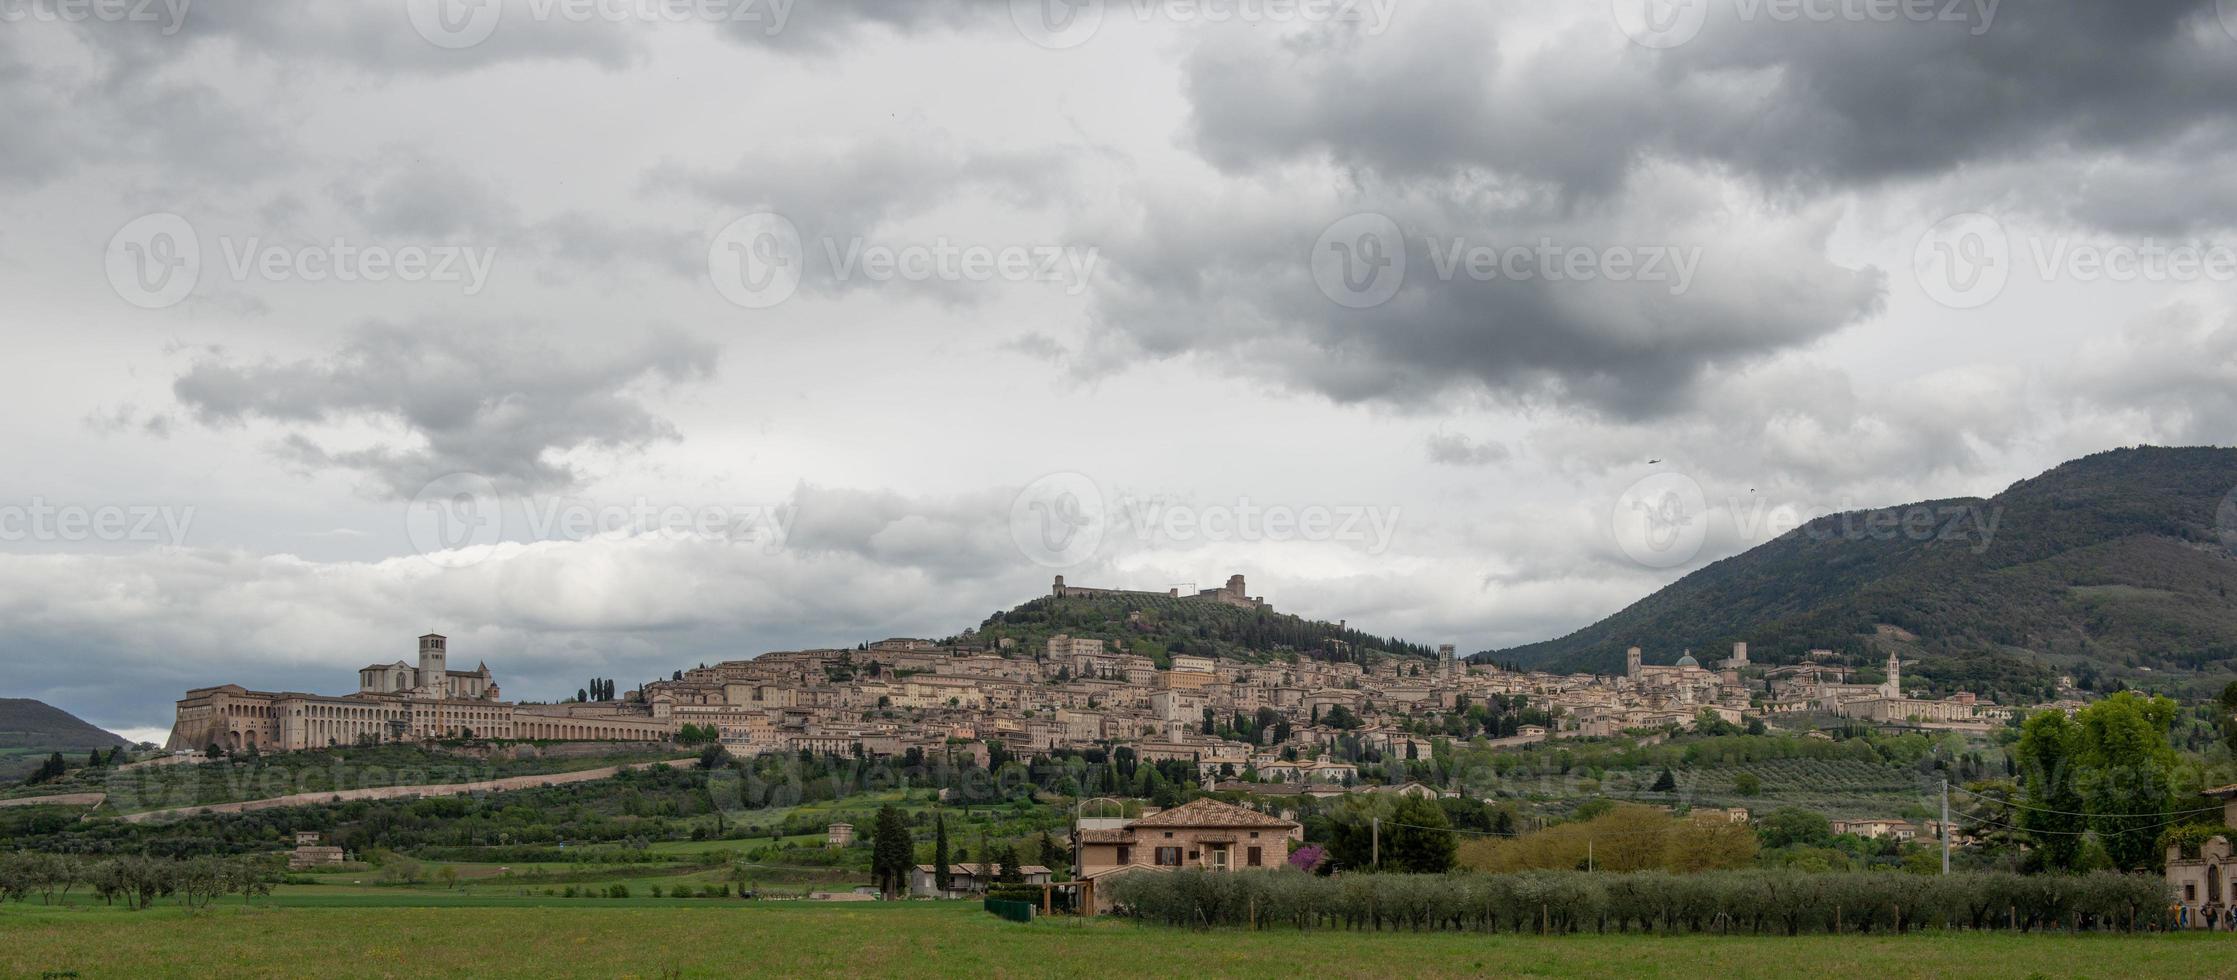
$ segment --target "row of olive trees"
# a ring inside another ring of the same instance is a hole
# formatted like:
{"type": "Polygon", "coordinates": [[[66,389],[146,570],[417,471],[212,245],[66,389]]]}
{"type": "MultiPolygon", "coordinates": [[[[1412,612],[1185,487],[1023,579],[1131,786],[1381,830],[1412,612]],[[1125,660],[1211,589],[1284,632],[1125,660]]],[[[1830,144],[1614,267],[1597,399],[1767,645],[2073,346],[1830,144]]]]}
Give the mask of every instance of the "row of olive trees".
{"type": "Polygon", "coordinates": [[[2072,876],[2027,876],[2006,873],[1924,876],[1888,872],[1827,874],[1768,869],[1691,874],[1546,871],[1511,874],[1349,874],[1327,877],[1278,870],[1217,873],[1197,871],[1125,875],[1109,882],[1110,895],[1122,912],[1152,922],[1193,927],[1238,926],[1249,928],[1459,930],[1498,932],[1690,932],[1768,934],[1903,931],[1912,929],[2133,930],[2162,927],[2169,893],[2159,878],[2106,872],[2072,876]]]}
{"type": "Polygon", "coordinates": [[[0,902],[23,901],[36,894],[45,905],[66,899],[73,889],[83,886],[108,905],[122,899],[131,910],[145,909],[161,898],[175,895],[191,908],[203,908],[223,895],[238,894],[246,899],[269,894],[282,877],[278,860],[270,856],[200,857],[176,860],[127,855],[93,862],[73,855],[32,852],[0,853],[0,902]]]}

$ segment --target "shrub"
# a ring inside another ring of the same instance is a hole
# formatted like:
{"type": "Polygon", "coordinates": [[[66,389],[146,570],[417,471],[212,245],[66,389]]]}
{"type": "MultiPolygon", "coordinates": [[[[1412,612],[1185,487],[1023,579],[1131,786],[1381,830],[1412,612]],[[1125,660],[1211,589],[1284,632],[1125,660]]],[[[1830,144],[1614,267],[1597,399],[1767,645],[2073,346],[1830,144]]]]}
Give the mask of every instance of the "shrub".
{"type": "Polygon", "coordinates": [[[1657,870],[1624,873],[1560,871],[1426,875],[1350,873],[1326,877],[1282,869],[1221,873],[1196,870],[1120,876],[1107,885],[1119,912],[1147,921],[1196,928],[1221,927],[1586,932],[1625,931],[1715,933],[1901,932],[1916,929],[2081,929],[2130,931],[2158,927],[2168,902],[2167,886],[2157,877],[2100,872],[2083,875],[2027,876],[2006,873],[1924,876],[1885,872],[1813,873],[1776,868],[1677,875],[1657,870]]]}

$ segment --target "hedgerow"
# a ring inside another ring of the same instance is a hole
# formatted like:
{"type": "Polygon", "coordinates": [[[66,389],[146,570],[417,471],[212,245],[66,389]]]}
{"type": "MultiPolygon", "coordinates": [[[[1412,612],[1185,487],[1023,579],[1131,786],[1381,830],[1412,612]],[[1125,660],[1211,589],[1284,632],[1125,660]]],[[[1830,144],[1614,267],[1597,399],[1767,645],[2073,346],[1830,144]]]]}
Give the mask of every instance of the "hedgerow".
{"type": "Polygon", "coordinates": [[[1457,930],[1524,933],[1643,932],[1774,934],[1905,932],[1915,929],[2142,930],[2162,927],[2170,895],[2161,878],[2105,872],[2080,875],[1967,874],[1931,877],[1891,872],[1823,873],[1765,869],[1694,874],[1551,871],[1510,874],[1457,873],[1442,875],[1360,874],[1321,876],[1289,870],[1141,873],[1110,879],[1106,887],[1121,914],[1175,926],[1416,931],[1457,930]]]}

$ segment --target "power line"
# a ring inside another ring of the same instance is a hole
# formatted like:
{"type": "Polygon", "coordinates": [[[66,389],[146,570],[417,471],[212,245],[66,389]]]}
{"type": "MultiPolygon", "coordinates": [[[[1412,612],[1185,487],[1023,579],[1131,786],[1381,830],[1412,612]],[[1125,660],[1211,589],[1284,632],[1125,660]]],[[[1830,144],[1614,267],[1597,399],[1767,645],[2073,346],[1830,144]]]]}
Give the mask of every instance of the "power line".
{"type": "Polygon", "coordinates": [[[2178,816],[2223,811],[2225,807],[2219,806],[2179,811],[2163,811],[2147,813],[2115,814],[2064,811],[1991,796],[1952,785],[1952,789],[1965,794],[2018,809],[2068,816],[2111,818],[2115,819],[2178,816]]]}

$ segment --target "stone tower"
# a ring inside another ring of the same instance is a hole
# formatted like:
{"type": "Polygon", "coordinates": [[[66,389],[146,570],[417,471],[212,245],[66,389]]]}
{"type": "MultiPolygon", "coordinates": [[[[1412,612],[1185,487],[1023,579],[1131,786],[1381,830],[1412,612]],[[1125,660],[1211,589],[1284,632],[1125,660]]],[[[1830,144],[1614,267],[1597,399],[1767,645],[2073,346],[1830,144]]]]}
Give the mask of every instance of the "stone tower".
{"type": "Polygon", "coordinates": [[[1642,663],[1642,649],[1633,645],[1626,650],[1625,673],[1626,678],[1636,678],[1640,675],[1642,663]]]}
{"type": "Polygon", "coordinates": [[[1886,667],[1886,679],[1881,686],[1881,695],[1886,698],[1896,699],[1901,697],[1900,672],[1900,661],[1898,655],[1891,652],[1888,656],[1886,667]]]}
{"type": "Polygon", "coordinates": [[[447,656],[447,640],[443,635],[431,633],[420,637],[418,662],[419,678],[419,693],[423,698],[439,699],[446,696],[448,685],[447,656]]]}
{"type": "Polygon", "coordinates": [[[1456,653],[1454,644],[1446,643],[1438,646],[1440,672],[1443,678],[1450,681],[1456,673],[1456,653]]]}

